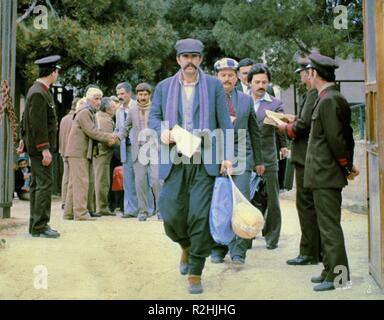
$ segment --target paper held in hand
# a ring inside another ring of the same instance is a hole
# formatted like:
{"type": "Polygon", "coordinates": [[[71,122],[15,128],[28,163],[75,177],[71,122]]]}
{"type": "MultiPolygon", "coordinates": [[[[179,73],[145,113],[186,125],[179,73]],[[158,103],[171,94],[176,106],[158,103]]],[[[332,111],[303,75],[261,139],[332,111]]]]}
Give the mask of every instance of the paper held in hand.
{"type": "Polygon", "coordinates": [[[172,137],[176,144],[177,148],[181,153],[189,158],[191,158],[196,151],[197,151],[201,144],[201,137],[198,137],[192,134],[178,125],[175,125],[171,132],[172,137]]]}
{"type": "Polygon", "coordinates": [[[271,125],[276,126],[286,123],[292,122],[295,120],[295,116],[290,114],[277,113],[269,110],[266,110],[266,116],[263,123],[271,125]]]}

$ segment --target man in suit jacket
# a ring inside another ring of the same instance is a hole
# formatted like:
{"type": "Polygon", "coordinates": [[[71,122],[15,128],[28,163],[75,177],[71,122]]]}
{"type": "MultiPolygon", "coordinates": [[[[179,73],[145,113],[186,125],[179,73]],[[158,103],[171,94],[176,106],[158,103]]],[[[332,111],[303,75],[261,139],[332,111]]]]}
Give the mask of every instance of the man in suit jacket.
{"type": "Polygon", "coordinates": [[[295,258],[288,260],[286,264],[293,265],[307,265],[316,264],[321,260],[320,235],[313,198],[312,190],[304,187],[304,173],[308,142],[313,112],[318,95],[316,88],[312,88],[308,74],[307,66],[310,61],[306,58],[297,59],[300,67],[294,72],[300,74],[301,81],[307,90],[302,99],[297,118],[293,123],[279,125],[279,130],[292,140],[292,147],[291,162],[295,165],[296,181],[296,205],[302,234],[300,244],[299,255],[295,258]]]}
{"type": "Polygon", "coordinates": [[[56,149],[57,119],[53,97],[49,92],[49,87],[57,80],[60,67],[56,64],[61,58],[58,56],[51,56],[35,61],[35,64],[39,65],[39,78],[28,91],[23,121],[24,142],[30,157],[31,163],[30,207],[30,216],[29,233],[34,237],[58,238],[61,235],[56,231],[50,228],[49,223],[51,211],[51,198],[53,181],[52,174],[52,154],[56,149]]]}
{"type": "MultiPolygon", "coordinates": [[[[152,91],[150,85],[146,83],[140,83],[136,88],[137,100],[136,105],[130,109],[123,129],[118,135],[121,140],[130,135],[132,144],[131,150],[136,186],[136,193],[138,197],[139,209],[140,211],[138,217],[138,221],[145,221],[149,215],[149,211],[148,194],[152,192],[154,193],[156,211],[158,211],[158,204],[160,189],[160,184],[158,176],[158,163],[153,162],[156,159],[151,159],[146,152],[139,155],[141,147],[148,142],[143,139],[147,128],[148,128],[148,117],[151,106],[150,96],[152,91]]],[[[156,140],[150,149],[153,149],[155,154],[157,155],[158,145],[156,140]]]]}
{"type": "MultiPolygon", "coordinates": [[[[262,140],[262,152],[263,162],[265,166],[264,181],[265,179],[268,197],[267,202],[267,210],[265,220],[265,224],[263,232],[267,245],[267,249],[271,250],[277,248],[281,229],[281,213],[279,201],[278,159],[276,144],[276,137],[277,131],[274,126],[264,124],[264,119],[266,114],[266,110],[283,113],[284,109],[281,101],[271,96],[266,92],[271,78],[270,70],[263,64],[255,64],[248,74],[248,80],[251,85],[252,95],[254,102],[254,108],[259,126],[261,130],[262,140]]],[[[283,156],[287,156],[288,152],[286,140],[282,135],[278,135],[280,150],[283,156]]]]}
{"type": "Polygon", "coordinates": [[[238,64],[238,70],[237,75],[239,80],[236,86],[236,89],[241,92],[246,94],[251,95],[250,84],[249,86],[248,79],[248,74],[255,62],[251,59],[249,58],[245,58],[241,60],[240,60],[238,64]]]}
{"type": "Polygon", "coordinates": [[[335,70],[338,66],[334,59],[313,52],[309,57],[310,62],[308,66],[311,83],[317,90],[319,94],[312,116],[311,131],[309,139],[304,175],[304,187],[312,189],[315,207],[320,233],[324,269],[319,277],[311,278],[312,283],[321,283],[314,287],[315,291],[333,290],[337,286],[345,287],[350,279],[349,268],[343,233],[340,222],[341,218],[342,188],[348,184],[347,180],[353,180],[359,173],[353,164],[354,147],[353,130],[351,126],[351,111],[348,103],[335,85],[335,70]],[[340,272],[343,283],[334,283],[340,272]]]}
{"type": "Polygon", "coordinates": [[[66,157],[65,159],[65,152],[69,134],[71,129],[77,103],[79,100],[79,98],[75,98],[72,103],[71,109],[67,115],[63,117],[60,123],[59,134],[59,154],[61,155],[63,162],[63,172],[61,188],[62,205],[62,209],[64,209],[67,192],[68,185],[69,181],[69,177],[68,162],[66,157]]]}
{"type": "Polygon", "coordinates": [[[209,227],[209,214],[215,176],[227,170],[231,173],[232,167],[230,161],[224,161],[225,155],[216,155],[216,140],[210,141],[205,139],[200,155],[193,156],[191,165],[190,160],[185,157],[179,158],[173,144],[172,129],[177,124],[191,133],[197,133],[205,130],[211,132],[217,129],[225,130],[232,128],[222,85],[219,80],[203,73],[199,67],[202,61],[203,44],[199,40],[191,39],[183,39],[176,42],[177,61],[181,69],[177,74],[160,82],[155,90],[149,117],[149,127],[155,130],[161,138],[160,177],[164,182],[159,201],[160,213],[164,221],[165,233],[182,247],[182,255],[180,263],[180,273],[185,274],[189,273],[189,293],[202,293],[201,276],[206,258],[210,255],[212,243],[209,227]]]}
{"type": "MultiPolygon", "coordinates": [[[[121,162],[123,165],[124,187],[124,205],[123,218],[137,217],[139,212],[137,194],[136,195],[135,180],[131,152],[131,145],[130,136],[122,140],[120,144],[120,154],[121,162]]],[[[116,134],[123,130],[125,121],[128,115],[128,111],[137,103],[131,98],[132,90],[131,86],[128,82],[124,82],[117,85],[116,89],[117,95],[121,103],[120,107],[116,110],[116,134]]]]}
{"type": "MultiPolygon", "coordinates": [[[[110,186],[110,168],[113,151],[113,147],[108,145],[109,144],[99,142],[97,145],[96,152],[94,152],[92,160],[95,184],[96,206],[96,214],[103,216],[109,216],[114,214],[108,209],[108,193],[110,186]]],[[[113,133],[115,128],[112,118],[114,114],[114,106],[110,98],[105,97],[101,100],[100,109],[96,114],[96,119],[97,127],[101,132],[113,133]]]]}
{"type": "MultiPolygon", "coordinates": [[[[250,96],[238,91],[235,87],[236,83],[236,73],[238,65],[236,60],[229,58],[223,58],[215,63],[214,67],[218,78],[223,85],[225,93],[227,105],[233,125],[235,131],[234,134],[235,139],[234,152],[236,159],[230,159],[233,165],[233,181],[246,198],[249,200],[250,196],[250,179],[252,171],[256,171],[258,175],[263,175],[265,169],[262,162],[261,145],[261,135],[253,107],[253,101],[250,96]]],[[[242,265],[245,261],[246,255],[246,251],[250,246],[251,240],[244,239],[237,237],[228,246],[214,245],[211,256],[212,263],[222,263],[225,256],[229,249],[231,258],[234,264],[242,265]]]]}
{"type": "Polygon", "coordinates": [[[64,219],[87,220],[93,220],[87,208],[89,193],[89,184],[93,153],[95,150],[95,141],[106,142],[111,145],[116,142],[116,138],[115,134],[102,132],[97,127],[95,117],[95,112],[99,109],[102,96],[101,90],[96,88],[89,88],[86,94],[87,104],[76,113],[69,136],[65,156],[68,158],[70,178],[65,206],[64,215],[64,219]]]}

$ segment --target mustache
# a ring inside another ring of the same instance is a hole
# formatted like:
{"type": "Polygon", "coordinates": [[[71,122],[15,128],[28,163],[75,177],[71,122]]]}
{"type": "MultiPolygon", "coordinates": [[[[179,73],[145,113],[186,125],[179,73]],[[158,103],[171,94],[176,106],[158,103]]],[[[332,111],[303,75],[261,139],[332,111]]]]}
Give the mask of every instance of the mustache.
{"type": "Polygon", "coordinates": [[[198,69],[197,68],[193,63],[189,63],[182,69],[185,70],[189,67],[193,67],[194,69],[198,69]]]}

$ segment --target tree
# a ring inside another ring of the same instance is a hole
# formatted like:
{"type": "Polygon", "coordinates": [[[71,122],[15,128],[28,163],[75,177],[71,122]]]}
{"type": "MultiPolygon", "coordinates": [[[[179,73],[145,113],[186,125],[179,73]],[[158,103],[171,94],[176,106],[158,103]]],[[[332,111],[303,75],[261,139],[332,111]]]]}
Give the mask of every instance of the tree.
{"type": "Polygon", "coordinates": [[[304,0],[300,1],[292,0],[254,0],[240,1],[228,0],[223,7],[220,20],[216,24],[213,31],[221,49],[228,55],[240,58],[248,56],[257,60],[265,58],[272,71],[274,82],[284,88],[288,87],[295,80],[292,71],[295,67],[293,58],[296,52],[302,55],[308,54],[312,48],[316,48],[323,54],[345,58],[351,55],[355,58],[363,58],[362,5],[361,1],[344,1],[304,0]],[[333,22],[337,16],[332,10],[338,5],[346,5],[348,12],[348,29],[336,29],[333,22]]]}
{"type": "MultiPolygon", "coordinates": [[[[175,40],[175,34],[170,26],[164,21],[165,7],[163,1],[140,0],[59,0],[51,3],[56,12],[50,11],[48,19],[49,24],[47,29],[35,29],[32,16],[20,22],[17,32],[17,65],[19,73],[25,84],[24,89],[35,79],[37,70],[33,64],[34,59],[51,54],[60,54],[63,58],[63,71],[60,78],[63,83],[84,89],[90,83],[95,83],[99,85],[109,93],[114,93],[114,87],[119,81],[130,80],[135,84],[141,81],[155,82],[156,78],[156,73],[171,50],[175,40]]],[[[23,12],[29,5],[28,1],[19,1],[19,12],[23,12]]]]}
{"type": "MultiPolygon", "coordinates": [[[[212,31],[218,21],[219,21],[221,12],[226,0],[205,1],[203,0],[169,0],[165,17],[166,21],[170,24],[177,33],[178,39],[189,38],[196,38],[202,41],[205,47],[204,52],[204,59],[201,67],[208,71],[212,70],[214,62],[221,57],[223,53],[219,46],[217,39],[212,31]]],[[[173,72],[178,68],[175,65],[175,53],[173,52],[169,57],[169,61],[173,66],[173,72]]],[[[168,73],[169,75],[173,73],[168,73]]]]}

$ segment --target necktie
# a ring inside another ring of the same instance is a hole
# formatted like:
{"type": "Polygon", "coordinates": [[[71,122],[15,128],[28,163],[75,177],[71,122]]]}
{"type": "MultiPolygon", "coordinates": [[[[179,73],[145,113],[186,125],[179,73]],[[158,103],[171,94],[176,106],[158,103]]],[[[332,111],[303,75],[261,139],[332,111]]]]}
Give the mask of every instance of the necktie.
{"type": "Polygon", "coordinates": [[[235,113],[234,108],[229,95],[227,93],[226,96],[226,102],[229,110],[230,116],[235,117],[235,113]]]}

